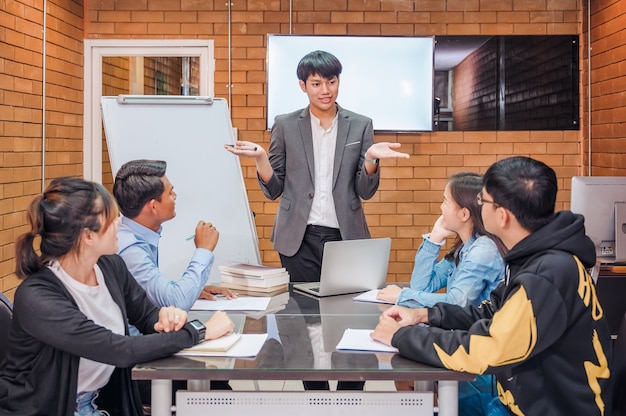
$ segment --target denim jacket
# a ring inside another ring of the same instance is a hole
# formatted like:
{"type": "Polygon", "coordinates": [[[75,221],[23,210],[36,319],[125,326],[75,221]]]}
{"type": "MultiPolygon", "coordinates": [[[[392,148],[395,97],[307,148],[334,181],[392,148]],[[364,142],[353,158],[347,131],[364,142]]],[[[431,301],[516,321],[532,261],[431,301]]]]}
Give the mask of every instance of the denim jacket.
{"type": "Polygon", "coordinates": [[[416,254],[414,267],[409,288],[403,288],[398,297],[397,304],[403,306],[414,308],[419,307],[430,307],[439,302],[444,302],[464,306],[471,304],[478,305],[484,300],[489,299],[489,293],[504,279],[505,267],[504,262],[495,243],[488,236],[471,237],[464,245],[459,254],[459,262],[458,266],[452,261],[444,259],[437,262],[442,244],[433,243],[429,238],[430,234],[425,234],[423,242],[416,254]],[[445,287],[445,293],[433,293],[445,287]]]}

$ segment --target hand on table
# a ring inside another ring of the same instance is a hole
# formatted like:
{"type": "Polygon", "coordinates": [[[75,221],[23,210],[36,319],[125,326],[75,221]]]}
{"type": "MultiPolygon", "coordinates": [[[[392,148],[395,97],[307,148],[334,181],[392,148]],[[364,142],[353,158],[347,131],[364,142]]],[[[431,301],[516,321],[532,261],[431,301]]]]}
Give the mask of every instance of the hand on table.
{"type": "Polygon", "coordinates": [[[396,285],[389,285],[384,288],[379,290],[376,296],[376,299],[385,301],[390,302],[395,304],[402,289],[396,285]]]}
{"type": "Polygon", "coordinates": [[[205,339],[208,340],[215,339],[228,334],[232,333],[234,329],[234,323],[226,313],[222,311],[216,311],[213,315],[206,323],[205,321],[206,332],[205,339]]]}
{"type": "Polygon", "coordinates": [[[199,299],[215,300],[217,299],[217,295],[221,295],[227,299],[234,299],[238,297],[238,294],[227,288],[216,286],[205,286],[200,294],[199,299]]]}

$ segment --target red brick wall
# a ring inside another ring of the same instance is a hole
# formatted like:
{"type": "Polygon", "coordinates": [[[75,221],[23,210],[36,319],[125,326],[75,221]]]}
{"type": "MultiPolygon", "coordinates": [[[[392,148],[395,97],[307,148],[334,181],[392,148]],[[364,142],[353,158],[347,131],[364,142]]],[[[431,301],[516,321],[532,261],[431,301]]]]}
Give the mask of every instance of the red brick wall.
{"type": "Polygon", "coordinates": [[[82,127],[83,97],[83,7],[81,2],[62,0],[47,0],[46,88],[43,92],[42,55],[43,51],[42,32],[44,18],[41,3],[27,0],[0,0],[0,248],[0,290],[12,298],[19,281],[15,275],[14,244],[16,237],[27,230],[25,210],[34,196],[42,191],[43,106],[42,98],[45,91],[45,150],[45,179],[62,175],[81,176],[83,156],[82,127]]]}
{"type": "MultiPolygon", "coordinates": [[[[443,187],[449,175],[463,169],[482,171],[497,159],[514,154],[527,154],[549,162],[563,179],[579,172],[579,132],[551,132],[482,132],[478,133],[440,132],[429,134],[377,134],[376,140],[400,141],[413,158],[405,161],[383,163],[381,189],[365,206],[373,236],[393,236],[390,280],[408,280],[415,250],[438,214],[443,187]]],[[[580,12],[576,1],[441,1],[302,1],[294,0],[293,5],[293,34],[405,35],[514,34],[575,34],[579,32],[580,12]]],[[[126,38],[131,37],[171,37],[214,38],[216,47],[216,96],[227,97],[228,17],[225,2],[171,1],[113,2],[88,5],[86,37],[126,38]]],[[[267,33],[289,33],[289,1],[263,1],[232,3],[232,120],[242,139],[257,141],[267,146],[270,135],[265,130],[265,41],[267,33]]],[[[269,239],[277,203],[265,199],[257,187],[253,163],[243,161],[250,202],[255,213],[263,259],[266,264],[276,264],[278,260],[269,239]]],[[[559,199],[560,208],[570,197],[564,192],[559,199]]]]}
{"type": "MultiPolygon", "coordinates": [[[[198,38],[215,40],[216,73],[215,94],[220,97],[228,97],[228,15],[226,2],[206,0],[109,0],[93,1],[48,0],[48,143],[46,177],[82,173],[82,2],[85,6],[84,38],[198,38]]],[[[563,192],[558,197],[559,208],[567,206],[569,177],[580,172],[582,161],[580,142],[586,123],[581,131],[523,132],[439,132],[428,134],[377,134],[376,141],[400,141],[403,150],[413,155],[408,161],[383,161],[381,189],[365,207],[373,235],[393,237],[389,281],[408,280],[415,250],[439,213],[442,190],[449,175],[460,170],[484,171],[494,161],[513,154],[529,155],[545,161],[556,169],[563,192]]],[[[293,0],[292,32],[298,34],[405,35],[580,34],[583,16],[581,0],[293,0]]],[[[0,0],[0,34],[10,47],[0,50],[0,246],[0,277],[2,291],[11,293],[17,284],[13,274],[13,240],[25,225],[24,206],[39,189],[41,158],[41,10],[26,0],[0,0]]],[[[232,119],[242,138],[256,141],[267,147],[270,135],[265,130],[265,40],[268,33],[289,33],[289,0],[257,0],[232,2],[232,119]]],[[[250,201],[255,212],[263,259],[266,264],[276,264],[279,258],[268,241],[277,204],[265,199],[257,188],[252,162],[244,161],[244,172],[250,201]]],[[[620,4],[604,0],[594,0],[594,18],[609,20],[620,14],[615,11],[602,12],[595,4],[620,4]]],[[[606,47],[625,43],[611,38],[606,47]]],[[[620,66],[613,61],[606,68],[620,66]]],[[[594,55],[603,48],[594,46],[594,55]]]]}
{"type": "MultiPolygon", "coordinates": [[[[592,0],[591,5],[591,71],[592,75],[591,100],[592,117],[591,140],[591,175],[605,175],[626,176],[626,171],[626,91],[626,39],[623,34],[626,26],[626,1],[612,0],[592,0]]],[[[583,157],[582,163],[587,173],[588,155],[588,130],[584,129],[584,140],[582,148],[583,157]]],[[[585,100],[584,117],[589,117],[585,101],[589,96],[587,73],[582,80],[585,100]]],[[[587,11],[585,2],[584,22],[583,27],[585,41],[588,35],[587,28],[587,11]]],[[[584,66],[588,66],[588,52],[584,50],[584,66]]]]}

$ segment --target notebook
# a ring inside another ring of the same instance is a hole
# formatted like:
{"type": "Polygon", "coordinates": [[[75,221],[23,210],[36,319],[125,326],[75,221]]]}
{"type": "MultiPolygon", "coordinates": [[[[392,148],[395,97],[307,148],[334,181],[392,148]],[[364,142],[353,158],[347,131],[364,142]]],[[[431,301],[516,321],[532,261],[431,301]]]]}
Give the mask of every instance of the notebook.
{"type": "Polygon", "coordinates": [[[348,240],[329,242],[325,243],[321,269],[320,282],[298,283],[293,285],[294,289],[319,297],[352,293],[366,291],[383,287],[386,281],[391,243],[391,238],[374,238],[370,239],[348,240]]]}
{"type": "Polygon", "coordinates": [[[325,352],[330,352],[335,351],[338,343],[342,338],[346,329],[366,329],[372,331],[379,322],[381,311],[378,304],[366,302],[355,302],[352,295],[346,295],[344,296],[331,296],[319,298],[319,303],[323,342],[325,352]]]}

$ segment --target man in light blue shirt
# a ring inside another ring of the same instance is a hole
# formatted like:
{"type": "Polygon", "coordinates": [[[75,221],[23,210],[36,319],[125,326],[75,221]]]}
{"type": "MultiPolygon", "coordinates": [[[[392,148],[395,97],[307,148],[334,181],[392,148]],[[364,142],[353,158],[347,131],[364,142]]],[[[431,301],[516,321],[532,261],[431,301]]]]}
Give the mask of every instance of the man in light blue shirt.
{"type": "Polygon", "coordinates": [[[118,233],[119,249],[118,253],[124,260],[130,272],[146,292],[151,302],[158,306],[174,306],[188,311],[198,298],[215,299],[215,294],[221,294],[229,298],[237,296],[228,289],[215,286],[206,286],[214,259],[213,253],[219,238],[219,233],[211,223],[200,221],[196,227],[194,240],[196,249],[180,280],[173,280],[164,275],[158,268],[158,246],[163,223],[175,217],[176,194],[166,174],[166,161],[134,160],[123,165],[116,175],[113,192],[123,215],[118,233]]]}
{"type": "MultiPolygon", "coordinates": [[[[123,216],[118,231],[119,254],[125,262],[129,271],[146,292],[150,301],[159,307],[172,306],[188,311],[198,298],[214,300],[217,293],[229,299],[238,296],[228,289],[215,286],[206,286],[214,259],[213,253],[219,238],[219,233],[211,223],[199,221],[196,227],[194,241],[196,248],[188,265],[181,278],[177,280],[168,279],[158,268],[158,247],[163,223],[175,217],[175,202],[177,196],[166,174],[166,161],[152,160],[134,160],[126,163],[117,172],[113,188],[113,192],[123,216]]],[[[211,389],[231,390],[227,381],[211,380],[211,389]]],[[[150,403],[147,386],[141,386],[143,404],[150,403]]],[[[174,390],[186,388],[186,383],[176,382],[174,390]]],[[[131,335],[139,335],[139,331],[131,326],[130,331],[131,335]]]]}

